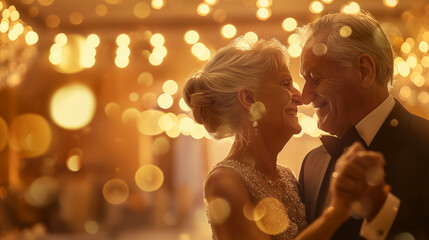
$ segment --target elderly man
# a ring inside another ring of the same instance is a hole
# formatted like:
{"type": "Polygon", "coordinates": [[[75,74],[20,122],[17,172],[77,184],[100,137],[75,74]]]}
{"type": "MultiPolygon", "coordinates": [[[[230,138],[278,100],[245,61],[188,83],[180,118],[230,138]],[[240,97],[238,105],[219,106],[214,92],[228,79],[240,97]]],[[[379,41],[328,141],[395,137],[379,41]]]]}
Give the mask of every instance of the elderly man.
{"type": "MultiPolygon", "coordinates": [[[[386,185],[373,189],[367,202],[371,203],[369,212],[363,216],[364,221],[359,218],[353,218],[345,222],[332,239],[361,239],[360,236],[372,239],[394,238],[398,234],[411,234],[416,239],[429,239],[429,121],[410,113],[395,99],[389,94],[388,87],[392,80],[394,64],[391,46],[377,21],[370,14],[362,12],[357,14],[349,14],[339,13],[326,15],[302,28],[301,32],[305,40],[301,60],[301,73],[305,80],[302,96],[304,104],[312,103],[317,110],[319,128],[338,137],[326,136],[321,138],[323,145],[311,151],[303,161],[299,178],[302,188],[309,224],[318,216],[328,204],[331,197],[328,190],[331,178],[335,170],[335,163],[344,150],[354,142],[359,140],[367,149],[383,153],[385,159],[386,185]]],[[[353,205],[351,210],[355,210],[361,205],[353,205]]]]}

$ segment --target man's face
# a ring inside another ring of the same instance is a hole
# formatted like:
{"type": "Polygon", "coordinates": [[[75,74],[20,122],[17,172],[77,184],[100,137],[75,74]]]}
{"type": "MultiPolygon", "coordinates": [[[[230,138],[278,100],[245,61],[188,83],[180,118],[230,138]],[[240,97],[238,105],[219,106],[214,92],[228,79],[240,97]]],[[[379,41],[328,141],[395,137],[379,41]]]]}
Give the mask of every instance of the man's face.
{"type": "Polygon", "coordinates": [[[313,47],[305,45],[301,57],[301,73],[305,80],[305,84],[303,88],[302,97],[303,104],[308,104],[312,103],[316,109],[318,117],[318,127],[324,131],[334,135],[341,136],[351,127],[358,123],[357,112],[361,98],[359,94],[360,89],[358,69],[352,62],[348,68],[326,55],[316,51],[313,52],[313,47]],[[318,53],[317,56],[314,52],[318,53]]]}

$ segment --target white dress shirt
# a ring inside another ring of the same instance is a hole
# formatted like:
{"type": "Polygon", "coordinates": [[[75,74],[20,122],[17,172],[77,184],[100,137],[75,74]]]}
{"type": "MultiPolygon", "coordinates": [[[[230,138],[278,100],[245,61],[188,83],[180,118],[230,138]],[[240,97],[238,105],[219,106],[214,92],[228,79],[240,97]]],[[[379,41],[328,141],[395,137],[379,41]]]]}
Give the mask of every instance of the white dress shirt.
{"type": "MultiPolygon", "coordinates": [[[[361,228],[360,235],[366,239],[377,240],[385,239],[396,217],[400,203],[400,199],[390,193],[389,193],[387,198],[381,209],[374,219],[369,224],[365,219],[361,228]]],[[[390,94],[381,104],[365,117],[355,126],[360,136],[366,143],[369,146],[384,122],[392,110],[395,104],[394,98],[390,94]]]]}

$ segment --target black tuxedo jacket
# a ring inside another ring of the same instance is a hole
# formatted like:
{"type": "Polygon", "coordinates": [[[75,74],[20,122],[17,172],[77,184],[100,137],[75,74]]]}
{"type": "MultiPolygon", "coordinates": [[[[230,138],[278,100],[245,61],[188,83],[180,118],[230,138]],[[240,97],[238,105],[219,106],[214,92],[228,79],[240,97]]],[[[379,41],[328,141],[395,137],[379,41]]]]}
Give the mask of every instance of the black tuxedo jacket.
{"type": "MultiPolygon", "coordinates": [[[[410,113],[396,100],[395,106],[370,144],[369,149],[383,153],[386,160],[386,183],[391,185],[391,192],[401,200],[399,210],[395,220],[389,232],[388,239],[392,239],[400,233],[405,232],[411,233],[415,239],[429,239],[429,121],[410,113]]],[[[325,177],[331,157],[323,145],[308,153],[302,164],[299,179],[302,190],[301,194],[306,207],[307,220],[310,223],[318,217],[322,211],[323,196],[319,194],[328,182],[325,177]]],[[[351,218],[342,225],[334,235],[333,239],[360,239],[359,232],[363,221],[351,218]]]]}

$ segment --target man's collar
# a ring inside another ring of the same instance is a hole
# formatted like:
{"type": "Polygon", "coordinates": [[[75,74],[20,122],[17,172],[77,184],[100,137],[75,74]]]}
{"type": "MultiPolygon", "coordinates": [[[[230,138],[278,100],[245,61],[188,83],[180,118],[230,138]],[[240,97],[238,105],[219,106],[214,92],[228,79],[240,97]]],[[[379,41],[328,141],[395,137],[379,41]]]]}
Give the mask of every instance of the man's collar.
{"type": "Polygon", "coordinates": [[[366,143],[369,146],[377,133],[388,116],[392,110],[395,104],[394,98],[389,94],[389,96],[377,107],[359,122],[355,127],[361,137],[366,143]]]}

